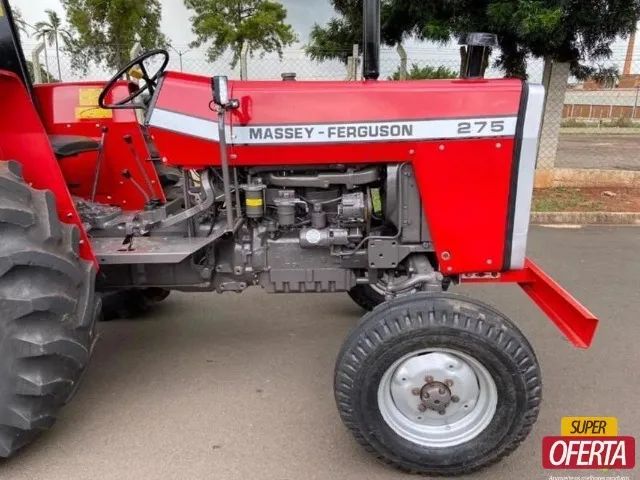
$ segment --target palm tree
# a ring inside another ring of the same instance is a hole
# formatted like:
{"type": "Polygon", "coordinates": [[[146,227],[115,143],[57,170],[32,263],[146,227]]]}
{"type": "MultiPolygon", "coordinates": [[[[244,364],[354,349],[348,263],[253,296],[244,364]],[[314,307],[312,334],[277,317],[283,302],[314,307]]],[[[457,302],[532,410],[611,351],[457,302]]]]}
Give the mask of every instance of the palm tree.
{"type": "Polygon", "coordinates": [[[70,32],[62,28],[62,21],[55,11],[48,9],[44,11],[46,12],[49,21],[42,21],[35,24],[36,34],[37,38],[44,41],[45,47],[45,64],[47,71],[49,70],[48,63],[46,45],[55,44],[56,54],[58,73],[58,77],[62,80],[60,58],[59,37],[62,37],[66,41],[70,41],[72,38],[70,32]]]}
{"type": "Polygon", "coordinates": [[[14,21],[18,29],[19,33],[24,33],[28,38],[29,34],[26,27],[29,26],[25,20],[24,19],[20,10],[16,8],[13,8],[12,10],[14,21]]]}

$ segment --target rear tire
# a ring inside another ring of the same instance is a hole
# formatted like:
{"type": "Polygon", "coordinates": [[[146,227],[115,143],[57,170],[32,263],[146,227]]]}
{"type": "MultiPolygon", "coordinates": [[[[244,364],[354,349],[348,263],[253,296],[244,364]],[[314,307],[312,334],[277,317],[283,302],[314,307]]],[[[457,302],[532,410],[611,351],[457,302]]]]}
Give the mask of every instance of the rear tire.
{"type": "Polygon", "coordinates": [[[60,409],[73,395],[88,364],[95,336],[95,321],[100,311],[100,305],[94,293],[95,267],[78,256],[80,234],[76,226],[64,224],[58,218],[53,194],[49,191],[36,190],[28,186],[22,178],[20,165],[15,162],[0,161],[0,457],[9,457],[54,423],[60,409]]]}
{"type": "Polygon", "coordinates": [[[431,475],[460,475],[475,471],[497,462],[512,452],[526,438],[537,418],[541,399],[540,369],[532,348],[519,330],[506,317],[485,304],[457,295],[443,293],[431,294],[420,293],[384,303],[365,316],[360,324],[348,337],[338,357],[335,373],[335,396],[341,418],[360,444],[383,461],[405,471],[431,475]]]}

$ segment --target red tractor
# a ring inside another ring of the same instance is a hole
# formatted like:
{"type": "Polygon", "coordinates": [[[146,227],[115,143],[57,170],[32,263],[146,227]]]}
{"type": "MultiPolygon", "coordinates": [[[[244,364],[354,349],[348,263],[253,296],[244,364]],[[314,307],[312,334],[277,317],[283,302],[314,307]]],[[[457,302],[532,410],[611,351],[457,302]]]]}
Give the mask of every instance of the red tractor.
{"type": "Polygon", "coordinates": [[[508,456],[526,437],[538,417],[541,399],[541,372],[532,347],[515,324],[491,306],[447,291],[459,283],[518,283],[572,344],[585,348],[591,344],[598,320],[525,256],[537,148],[545,94],[543,88],[514,79],[487,80],[482,77],[484,58],[496,38],[475,33],[467,38],[467,65],[458,80],[393,82],[378,81],[379,2],[365,1],[364,82],[238,81],[167,71],[168,52],[156,49],[137,58],[106,82],[32,85],[7,0],[1,0],[0,29],[0,169],[0,456],[9,457],[53,424],[61,408],[72,397],[91,357],[102,300],[117,293],[138,304],[162,300],[170,291],[239,292],[256,285],[272,293],[346,292],[368,312],[348,337],[338,357],[335,372],[335,398],[340,415],[359,443],[384,461],[408,471],[454,475],[474,471],[508,456]],[[120,81],[129,72],[141,81],[120,81]]]}

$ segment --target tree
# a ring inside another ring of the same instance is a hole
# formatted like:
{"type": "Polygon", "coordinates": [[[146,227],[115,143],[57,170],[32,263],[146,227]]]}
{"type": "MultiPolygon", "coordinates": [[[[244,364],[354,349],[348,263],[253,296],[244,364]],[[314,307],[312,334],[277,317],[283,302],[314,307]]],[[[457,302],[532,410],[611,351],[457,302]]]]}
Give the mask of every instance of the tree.
{"type": "Polygon", "coordinates": [[[296,37],[291,26],[285,22],[287,11],[281,4],[267,0],[184,0],[185,6],[195,13],[191,18],[193,32],[196,36],[196,40],[190,45],[197,48],[212,41],[207,50],[207,55],[210,61],[215,61],[229,48],[232,53],[231,67],[235,67],[239,61],[243,44],[247,42],[250,54],[256,51],[269,52],[277,52],[282,59],[282,49],[296,41],[296,37]]]}
{"type": "MultiPolygon", "coordinates": [[[[596,61],[611,56],[611,45],[618,36],[625,36],[632,32],[640,16],[640,0],[582,0],[578,1],[556,0],[387,0],[382,3],[382,38],[387,45],[394,45],[408,37],[444,43],[474,31],[492,32],[498,35],[500,51],[496,66],[502,68],[508,76],[526,77],[526,60],[529,55],[570,63],[572,73],[579,78],[584,78],[594,72],[593,67],[585,65],[583,61],[596,61]]],[[[360,43],[362,0],[331,0],[338,16],[324,27],[314,26],[307,51],[312,58],[342,58],[340,50],[350,49],[350,43],[360,43]],[[323,57],[316,52],[330,52],[323,57]]]]}
{"type": "MultiPolygon", "coordinates": [[[[12,7],[12,11],[14,22],[18,29],[20,35],[24,34],[29,38],[29,34],[27,27],[34,29],[35,28],[26,22],[20,10],[16,7],[12,7]]],[[[46,78],[48,82],[56,83],[59,82],[49,71],[38,64],[37,67],[39,70],[40,78],[46,78]]],[[[32,82],[35,82],[34,66],[31,60],[26,60],[28,73],[32,82]]]]}
{"type": "Polygon", "coordinates": [[[362,26],[363,4],[362,0],[329,0],[339,16],[331,19],[326,26],[314,25],[310,34],[310,41],[305,47],[306,54],[313,60],[320,61],[338,59],[345,63],[352,53],[352,46],[357,43],[362,49],[362,37],[363,33],[362,26]]]}
{"type": "Polygon", "coordinates": [[[12,12],[15,24],[16,24],[19,34],[25,34],[28,38],[30,33],[26,30],[29,25],[25,20],[20,10],[16,7],[12,7],[12,12]]]}
{"type": "Polygon", "coordinates": [[[66,51],[70,54],[74,70],[86,72],[90,64],[103,65],[112,70],[118,70],[130,60],[130,52],[137,41],[145,49],[159,48],[167,44],[166,37],[160,32],[160,24],[162,9],[160,0],[62,0],[73,39],[66,42],[66,51]]]}
{"type": "MultiPolygon", "coordinates": [[[[55,46],[58,74],[58,78],[62,78],[60,60],[60,53],[59,36],[66,42],[71,41],[71,35],[69,31],[62,28],[62,21],[55,11],[48,9],[45,12],[49,21],[43,21],[36,23],[34,27],[36,30],[36,38],[44,42],[45,46],[45,57],[47,57],[47,52],[46,48],[47,44],[55,46]]],[[[48,60],[46,60],[47,66],[47,71],[49,71],[48,64],[48,60]]]]}
{"type": "MultiPolygon", "coordinates": [[[[57,83],[61,81],[55,78],[53,74],[44,68],[39,64],[37,64],[37,68],[39,68],[39,78],[43,79],[47,79],[47,83],[57,83]]],[[[30,78],[32,82],[36,82],[36,77],[33,63],[29,60],[26,60],[28,73],[30,78]]]]}
{"type": "MultiPolygon", "coordinates": [[[[430,79],[454,79],[459,77],[459,73],[445,66],[434,67],[429,65],[421,67],[417,64],[413,63],[407,75],[407,79],[411,80],[430,79]]],[[[400,67],[388,80],[400,80],[401,76],[400,67]]]]}
{"type": "Polygon", "coordinates": [[[620,73],[618,68],[614,66],[606,67],[600,64],[590,76],[590,78],[598,84],[601,88],[608,89],[612,89],[616,87],[620,78],[620,73]]]}

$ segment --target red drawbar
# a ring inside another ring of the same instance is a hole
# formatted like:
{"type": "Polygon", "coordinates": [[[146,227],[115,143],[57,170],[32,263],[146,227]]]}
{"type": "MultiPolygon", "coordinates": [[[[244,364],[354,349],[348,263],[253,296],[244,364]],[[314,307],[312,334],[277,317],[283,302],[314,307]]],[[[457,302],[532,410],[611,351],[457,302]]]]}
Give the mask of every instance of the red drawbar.
{"type": "Polygon", "coordinates": [[[523,270],[507,272],[495,275],[465,277],[461,278],[464,283],[517,283],[533,301],[550,319],[567,339],[575,346],[581,348],[587,348],[591,346],[598,326],[598,321],[594,314],[583,306],[578,301],[531,260],[527,259],[523,270]]]}

